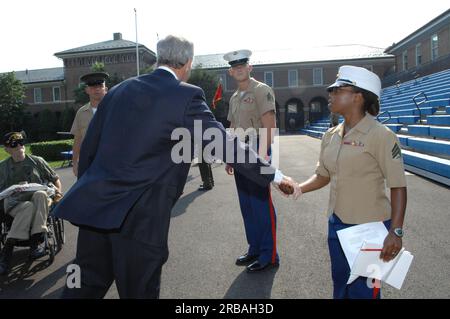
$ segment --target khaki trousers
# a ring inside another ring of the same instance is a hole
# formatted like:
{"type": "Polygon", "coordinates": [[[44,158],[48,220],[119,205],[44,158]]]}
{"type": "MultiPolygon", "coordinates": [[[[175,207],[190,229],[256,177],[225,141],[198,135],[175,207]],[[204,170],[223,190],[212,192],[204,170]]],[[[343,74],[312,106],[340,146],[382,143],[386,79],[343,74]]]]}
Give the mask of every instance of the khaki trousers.
{"type": "MultiPolygon", "coordinates": [[[[8,215],[12,216],[14,219],[6,239],[10,238],[22,240],[28,240],[31,235],[48,231],[47,226],[47,219],[49,211],[49,206],[51,203],[51,199],[49,199],[45,191],[37,191],[32,195],[31,200],[21,202],[12,208],[8,213],[8,215]]],[[[7,199],[5,199],[5,209],[7,206],[7,199]]]]}

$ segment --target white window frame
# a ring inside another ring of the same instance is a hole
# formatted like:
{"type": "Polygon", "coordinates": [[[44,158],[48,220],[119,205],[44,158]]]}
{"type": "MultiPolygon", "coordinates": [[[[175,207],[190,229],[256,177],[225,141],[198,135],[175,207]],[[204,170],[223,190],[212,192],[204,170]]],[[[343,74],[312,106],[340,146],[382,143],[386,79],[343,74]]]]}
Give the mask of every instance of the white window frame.
{"type": "Polygon", "coordinates": [[[288,70],[288,87],[298,87],[298,70],[296,69],[290,69],[292,70],[288,70]],[[294,79],[294,83],[291,83],[291,73],[293,73],[295,74],[294,79]]]}
{"type": "Polygon", "coordinates": [[[316,86],[323,85],[323,68],[313,68],[313,85],[316,86]],[[318,81],[319,79],[316,78],[316,71],[320,71],[320,77],[320,81],[318,81]]]}
{"type": "Polygon", "coordinates": [[[274,86],[274,76],[273,71],[265,71],[264,74],[264,83],[273,88],[274,86]],[[267,77],[270,73],[271,78],[271,82],[273,82],[269,84],[267,80],[267,77]]]}
{"type": "Polygon", "coordinates": [[[407,71],[408,69],[408,54],[407,50],[404,50],[402,53],[402,71],[407,71]]]}
{"type": "Polygon", "coordinates": [[[436,34],[431,35],[430,45],[431,49],[431,53],[430,55],[431,61],[433,61],[437,59],[439,55],[438,50],[439,45],[438,47],[439,40],[437,32],[436,34]],[[433,43],[437,44],[435,45],[437,46],[433,47],[433,43]],[[436,38],[436,40],[434,43],[433,39],[436,38]],[[434,56],[434,49],[436,50],[434,56]]]}
{"type": "Polygon", "coordinates": [[[56,86],[52,87],[53,98],[53,102],[60,102],[61,100],[61,90],[60,86],[56,86]],[[58,101],[55,97],[55,89],[58,89],[59,93],[59,98],[58,101]]]}
{"type": "Polygon", "coordinates": [[[42,88],[34,88],[34,103],[42,103],[42,88]],[[39,96],[39,100],[38,98],[39,96]]]}
{"type": "Polygon", "coordinates": [[[416,66],[418,66],[422,65],[422,57],[423,59],[422,51],[422,45],[421,43],[417,43],[415,48],[415,52],[416,66]],[[420,58],[420,63],[419,60],[419,56],[420,58]]]}

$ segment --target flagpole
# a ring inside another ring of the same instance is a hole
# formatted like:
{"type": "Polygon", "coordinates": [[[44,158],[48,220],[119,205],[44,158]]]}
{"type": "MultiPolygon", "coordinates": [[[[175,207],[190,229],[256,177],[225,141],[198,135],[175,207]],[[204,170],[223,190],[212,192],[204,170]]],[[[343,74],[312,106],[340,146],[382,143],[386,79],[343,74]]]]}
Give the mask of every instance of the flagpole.
{"type": "Polygon", "coordinates": [[[138,43],[137,20],[137,12],[136,8],[134,8],[135,16],[135,24],[136,42],[136,58],[137,72],[137,76],[141,75],[140,74],[139,65],[139,56],[138,43]]]}

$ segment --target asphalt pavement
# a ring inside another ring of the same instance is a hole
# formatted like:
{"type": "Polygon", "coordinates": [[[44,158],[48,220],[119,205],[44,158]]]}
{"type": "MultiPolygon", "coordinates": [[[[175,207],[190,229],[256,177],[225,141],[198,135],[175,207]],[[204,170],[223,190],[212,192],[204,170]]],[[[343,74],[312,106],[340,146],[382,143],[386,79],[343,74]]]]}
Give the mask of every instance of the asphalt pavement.
{"type": "MultiPolygon", "coordinates": [[[[233,177],[226,175],[223,164],[213,164],[215,186],[213,190],[202,192],[196,190],[201,183],[198,167],[192,166],[184,192],[172,212],[169,240],[169,258],[163,269],[161,285],[161,298],[200,298],[204,299],[213,298],[332,298],[332,286],[327,241],[327,208],[329,187],[304,195],[296,201],[282,197],[278,192],[273,191],[273,199],[277,214],[277,245],[280,258],[280,267],[263,273],[247,274],[245,268],[234,265],[236,257],[246,252],[247,245],[233,177]]],[[[408,201],[405,225],[404,246],[415,256],[410,271],[401,290],[384,285],[382,291],[383,298],[450,298],[450,195],[449,188],[412,174],[407,173],[408,201]]],[[[6,277],[0,278],[0,298],[58,298],[66,281],[66,271],[75,256],[77,228],[66,222],[66,244],[49,266],[45,259],[29,263],[26,248],[17,249],[14,255],[12,272],[6,277]]],[[[283,173],[301,182],[313,174],[320,150],[320,140],[302,135],[286,135],[280,137],[280,167],[283,173]]],[[[66,191],[75,181],[70,168],[57,169],[66,191]]],[[[117,290],[112,286],[105,298],[118,298],[117,290]]]]}

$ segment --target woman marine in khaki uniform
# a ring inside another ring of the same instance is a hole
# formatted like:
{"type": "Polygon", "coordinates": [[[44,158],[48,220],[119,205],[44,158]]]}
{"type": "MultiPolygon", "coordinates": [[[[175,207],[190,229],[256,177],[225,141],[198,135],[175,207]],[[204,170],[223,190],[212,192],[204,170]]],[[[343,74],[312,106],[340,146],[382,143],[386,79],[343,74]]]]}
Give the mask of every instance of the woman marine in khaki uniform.
{"type": "Polygon", "coordinates": [[[301,193],[310,192],[321,188],[330,183],[329,213],[329,229],[328,240],[334,289],[334,298],[371,298],[376,297],[372,288],[367,283],[367,278],[360,277],[348,286],[347,283],[350,273],[350,269],[335,232],[353,225],[379,221],[383,221],[389,231],[380,258],[387,262],[395,257],[402,247],[403,225],[407,199],[406,184],[402,155],[397,136],[388,128],[380,123],[374,118],[379,112],[379,100],[381,89],[381,83],[378,76],[364,68],[349,66],[341,66],[335,83],[329,87],[329,104],[331,112],[341,114],[346,121],[328,130],[322,138],[320,157],[315,174],[305,182],[300,184],[301,193]],[[385,185],[390,189],[391,201],[386,193],[385,185]]]}

